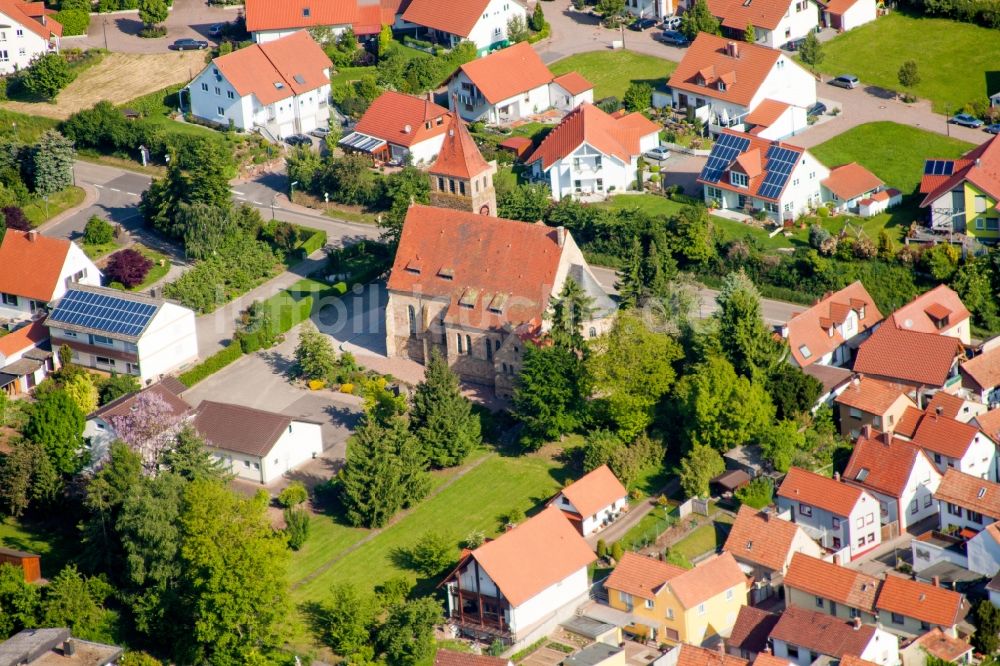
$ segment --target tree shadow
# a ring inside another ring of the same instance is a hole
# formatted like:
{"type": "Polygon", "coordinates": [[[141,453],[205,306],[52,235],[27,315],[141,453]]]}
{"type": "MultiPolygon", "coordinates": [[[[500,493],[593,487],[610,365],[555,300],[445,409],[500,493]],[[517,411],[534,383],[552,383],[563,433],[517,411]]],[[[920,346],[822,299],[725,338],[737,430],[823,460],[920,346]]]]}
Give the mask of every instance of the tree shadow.
{"type": "Polygon", "coordinates": [[[122,33],[131,36],[137,36],[143,27],[143,23],[139,20],[135,18],[123,17],[116,17],[114,21],[116,28],[122,33]]]}
{"type": "Polygon", "coordinates": [[[995,70],[993,71],[988,71],[984,72],[985,89],[987,97],[1000,91],[1000,71],[995,70]]]}
{"type": "Polygon", "coordinates": [[[330,404],[322,410],[330,419],[332,424],[340,426],[353,432],[356,428],[362,415],[362,411],[358,409],[353,410],[344,405],[330,404]]]}

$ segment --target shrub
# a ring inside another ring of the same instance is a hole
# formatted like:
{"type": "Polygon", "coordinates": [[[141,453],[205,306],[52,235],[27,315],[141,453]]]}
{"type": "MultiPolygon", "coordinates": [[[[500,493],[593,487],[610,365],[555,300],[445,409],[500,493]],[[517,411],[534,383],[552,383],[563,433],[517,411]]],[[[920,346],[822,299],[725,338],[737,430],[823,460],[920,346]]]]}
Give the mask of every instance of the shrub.
{"type": "Polygon", "coordinates": [[[611,548],[611,556],[615,561],[616,563],[620,562],[623,556],[624,552],[623,548],[620,542],[615,542],[611,548]]]}
{"type": "Polygon", "coordinates": [[[288,538],[289,547],[293,550],[299,550],[308,538],[310,524],[309,515],[305,509],[299,508],[289,508],[284,510],[284,516],[286,524],[285,532],[288,538]]]}
{"type": "Polygon", "coordinates": [[[61,24],[63,28],[63,36],[86,35],[88,31],[90,22],[90,14],[84,9],[63,9],[52,17],[61,24]]]}
{"type": "Polygon", "coordinates": [[[347,394],[353,394],[355,386],[351,383],[343,383],[340,387],[340,392],[347,394]]]}
{"type": "Polygon", "coordinates": [[[287,487],[282,490],[278,497],[278,501],[280,505],[286,508],[293,508],[298,505],[302,504],[308,500],[308,491],[301,481],[292,481],[287,487]]]}
{"type": "Polygon", "coordinates": [[[48,52],[33,59],[29,67],[19,74],[18,79],[20,83],[29,94],[45,99],[54,99],[57,94],[74,80],[76,75],[63,54],[48,52]]]}
{"type": "Polygon", "coordinates": [[[85,245],[100,245],[112,242],[114,237],[114,229],[110,223],[97,215],[93,215],[88,221],[85,226],[83,240],[85,245]]]}
{"type": "Polygon", "coordinates": [[[746,485],[740,488],[735,491],[735,496],[741,503],[756,509],[761,509],[771,504],[774,490],[772,482],[766,477],[759,477],[752,480],[746,485]]]}
{"type": "Polygon", "coordinates": [[[608,554],[608,550],[606,542],[602,539],[598,539],[596,546],[596,552],[598,557],[602,559],[606,558],[608,554]]]}
{"type": "Polygon", "coordinates": [[[442,534],[435,532],[425,532],[407,552],[408,563],[411,568],[428,577],[435,576],[443,570],[451,563],[453,547],[442,534]]]}
{"type": "Polygon", "coordinates": [[[463,541],[464,548],[475,549],[482,545],[486,539],[485,533],[479,530],[474,530],[467,535],[463,541]]]}
{"type": "Polygon", "coordinates": [[[17,206],[5,206],[0,211],[3,215],[6,229],[13,229],[23,231],[28,231],[32,229],[32,225],[21,208],[17,206]]]}
{"type": "Polygon", "coordinates": [[[186,386],[190,388],[199,382],[237,360],[243,355],[240,345],[231,344],[179,376],[179,380],[186,386]]]}
{"type": "Polygon", "coordinates": [[[135,249],[127,248],[112,254],[105,269],[105,274],[111,281],[118,282],[128,288],[134,288],[143,282],[153,265],[153,261],[135,249]]]}
{"type": "Polygon", "coordinates": [[[830,212],[828,208],[822,206],[817,209],[816,214],[821,218],[825,218],[829,217],[830,212]]]}

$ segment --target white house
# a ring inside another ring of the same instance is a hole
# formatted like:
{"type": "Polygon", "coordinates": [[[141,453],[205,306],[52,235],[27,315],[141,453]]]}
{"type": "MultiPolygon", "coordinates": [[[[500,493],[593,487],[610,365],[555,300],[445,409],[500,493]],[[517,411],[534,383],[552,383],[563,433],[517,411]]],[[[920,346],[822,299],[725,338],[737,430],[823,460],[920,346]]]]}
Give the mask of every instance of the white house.
{"type": "Polygon", "coordinates": [[[871,198],[886,188],[884,182],[860,164],[853,162],[831,168],[829,173],[829,177],[822,182],[824,200],[832,203],[836,211],[847,212],[859,212],[860,202],[865,199],[871,198]]]}
{"type": "Polygon", "coordinates": [[[808,125],[808,114],[806,108],[771,99],[766,99],[761,102],[749,113],[745,117],[743,123],[751,133],[760,138],[775,141],[794,135],[808,125]]]}
{"type": "MultiPolygon", "coordinates": [[[[741,131],[746,131],[746,116],[767,99],[806,110],[816,103],[816,78],[779,50],[700,32],[668,80],[674,108],[691,108],[697,116],[707,123],[714,134],[725,128],[741,131]]],[[[789,128],[791,134],[804,130],[806,125],[789,128]]]]}
{"type": "MultiPolygon", "coordinates": [[[[359,6],[357,0],[307,0],[303,1],[289,0],[246,0],[244,12],[247,30],[258,44],[280,39],[301,30],[313,28],[328,28],[332,37],[338,36],[356,24],[359,19],[359,6]]],[[[387,24],[393,23],[391,18],[387,24]]]]}
{"type": "Polygon", "coordinates": [[[58,52],[63,29],[61,24],[51,17],[57,12],[47,8],[42,2],[28,2],[21,0],[1,0],[0,5],[0,74],[9,74],[29,66],[32,59],[50,52],[58,52]]]}
{"type": "Polygon", "coordinates": [[[707,162],[697,181],[704,186],[704,199],[709,206],[748,214],[763,211],[775,223],[795,219],[822,203],[821,183],[829,174],[829,170],[804,149],[781,142],[764,140],[749,134],[723,130],[717,137],[707,162]]]}
{"type": "Polygon", "coordinates": [[[246,131],[254,131],[260,128],[275,140],[295,134],[307,133],[319,127],[326,127],[329,118],[330,70],[332,63],[320,47],[305,30],[287,36],[247,47],[214,59],[188,86],[191,114],[204,120],[246,131]]]}
{"type": "Polygon", "coordinates": [[[464,119],[470,121],[480,120],[495,124],[508,124],[522,118],[554,108],[568,112],[585,102],[593,103],[593,85],[578,73],[572,72],[557,77],[553,75],[529,43],[522,42],[460,66],[448,81],[450,107],[464,119]]]}
{"type": "Polygon", "coordinates": [[[707,4],[711,13],[719,19],[722,32],[728,38],[743,40],[748,25],[752,25],[754,29],[755,43],[777,50],[790,41],[803,38],[812,31],[816,30],[820,20],[820,10],[815,0],[712,0],[707,4]]]}
{"type": "Polygon", "coordinates": [[[204,400],[198,407],[191,422],[196,431],[204,438],[209,449],[227,469],[240,478],[263,484],[269,484],[304,463],[320,455],[323,451],[321,425],[316,422],[294,418],[281,414],[243,406],[204,400]]]}
{"type": "Polygon", "coordinates": [[[627,491],[607,465],[602,465],[561,490],[548,504],[562,510],[584,537],[594,534],[610,524],[627,508],[627,491]]]}
{"type": "Polygon", "coordinates": [[[842,482],[839,478],[832,479],[797,467],[791,467],[777,492],[776,503],[780,512],[790,511],[792,522],[799,525],[823,546],[836,552],[843,551],[850,561],[881,544],[881,525],[878,518],[880,510],[878,501],[868,492],[856,486],[842,482]]]}
{"type": "Polygon", "coordinates": [[[374,160],[403,162],[408,159],[415,164],[429,164],[433,162],[441,148],[449,126],[449,111],[427,98],[410,96],[394,91],[385,91],[372,103],[359,120],[352,132],[341,139],[338,145],[345,151],[370,155],[374,160]]]}
{"type": "Polygon", "coordinates": [[[472,42],[481,56],[509,44],[507,29],[509,23],[515,16],[527,20],[526,9],[516,0],[464,0],[458,3],[451,0],[412,0],[401,17],[405,27],[416,27],[418,36],[425,37],[452,47],[465,40],[472,42]]]}
{"type": "Polygon", "coordinates": [[[574,616],[576,607],[589,596],[587,568],[596,558],[594,552],[561,511],[553,505],[545,510],[465,555],[443,582],[447,587],[447,612],[449,623],[455,625],[461,634],[476,638],[500,638],[505,644],[524,645],[546,635],[560,623],[574,616]]]}
{"type": "Polygon", "coordinates": [[[991,523],[965,543],[967,558],[967,569],[991,578],[1000,573],[1000,523],[991,523]]]}
{"type": "Polygon", "coordinates": [[[961,422],[938,412],[936,408],[922,416],[912,438],[913,443],[922,448],[942,474],[953,469],[968,475],[991,481],[997,481],[997,444],[975,425],[961,422]]]}
{"type": "Polygon", "coordinates": [[[664,19],[680,13],[687,5],[686,0],[625,0],[625,7],[628,12],[635,17],[644,18],[664,19]]]}
{"type": "Polygon", "coordinates": [[[809,666],[820,657],[840,658],[852,655],[881,666],[894,666],[899,663],[898,638],[880,627],[862,624],[859,618],[852,622],[797,606],[788,606],[770,633],[774,656],[791,661],[798,666],[809,666]]]}
{"type": "Polygon", "coordinates": [[[11,397],[27,393],[55,369],[55,359],[48,342],[48,331],[40,320],[20,322],[13,330],[0,338],[0,392],[11,397]]]}
{"type": "Polygon", "coordinates": [[[58,299],[76,283],[85,285],[100,286],[102,274],[96,266],[76,244],[71,241],[44,236],[36,231],[23,232],[11,229],[6,232],[0,245],[0,319],[18,320],[28,318],[37,312],[47,310],[51,303],[58,299]]]}
{"type": "Polygon", "coordinates": [[[530,168],[531,177],[538,180],[547,180],[556,201],[568,196],[606,196],[609,192],[626,190],[636,179],[638,158],[645,152],[659,145],[660,126],[639,113],[610,115],[590,103],[584,103],[567,115],[559,125],[551,131],[524,161],[530,168]]]}
{"type": "Polygon", "coordinates": [[[877,16],[877,0],[830,0],[822,9],[823,23],[841,32],[846,31],[875,20],[877,16]]]}
{"type": "Polygon", "coordinates": [[[1000,519],[1000,484],[965,474],[950,468],[944,475],[934,495],[939,504],[940,523],[943,530],[954,529],[978,532],[1000,519]]]}
{"type": "Polygon", "coordinates": [[[856,281],[836,292],[829,294],[809,308],[792,316],[781,329],[782,336],[788,343],[792,363],[803,369],[814,364],[841,366],[849,364],[853,352],[883,320],[883,316],[861,281],[856,281]]]}
{"type": "Polygon", "coordinates": [[[136,375],[142,384],[150,383],[175,370],[196,360],[198,353],[194,311],[174,303],[140,294],[106,288],[77,285],[65,293],[45,322],[54,349],[66,345],[72,350],[74,363],[106,372],[136,375]]]}
{"type": "Polygon", "coordinates": [[[942,284],[920,295],[893,313],[892,319],[897,328],[957,338],[963,345],[970,345],[970,313],[957,293],[946,285],[942,284]]]}

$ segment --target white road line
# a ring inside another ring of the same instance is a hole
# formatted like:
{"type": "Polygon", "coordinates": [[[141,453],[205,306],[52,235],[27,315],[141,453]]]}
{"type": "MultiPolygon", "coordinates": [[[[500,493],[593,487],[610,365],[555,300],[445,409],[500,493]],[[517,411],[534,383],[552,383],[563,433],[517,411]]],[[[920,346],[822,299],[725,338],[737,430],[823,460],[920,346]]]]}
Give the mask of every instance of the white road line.
{"type": "Polygon", "coordinates": [[[136,193],[132,192],[129,192],[125,193],[131,196],[140,196],[136,193]]]}
{"type": "Polygon", "coordinates": [[[110,188],[111,191],[116,192],[121,192],[121,190],[116,188],[110,188]]]}
{"type": "Polygon", "coordinates": [[[94,187],[101,189],[105,188],[104,187],[103,185],[98,184],[94,184],[94,187]]]}
{"type": "Polygon", "coordinates": [[[231,192],[237,195],[242,196],[246,196],[245,193],[238,191],[234,189],[231,189],[231,192]]]}
{"type": "Polygon", "coordinates": [[[257,201],[253,201],[254,206],[255,205],[262,206],[263,204],[261,202],[257,201]]]}

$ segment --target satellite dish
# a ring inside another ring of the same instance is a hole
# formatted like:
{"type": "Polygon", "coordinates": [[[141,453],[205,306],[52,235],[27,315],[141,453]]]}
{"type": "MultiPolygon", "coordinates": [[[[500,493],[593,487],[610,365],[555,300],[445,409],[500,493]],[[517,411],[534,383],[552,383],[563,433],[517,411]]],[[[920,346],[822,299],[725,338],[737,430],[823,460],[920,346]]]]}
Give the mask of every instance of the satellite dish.
{"type": "Polygon", "coordinates": [[[909,318],[907,318],[903,323],[905,328],[909,329],[913,327],[913,320],[909,318]]]}

